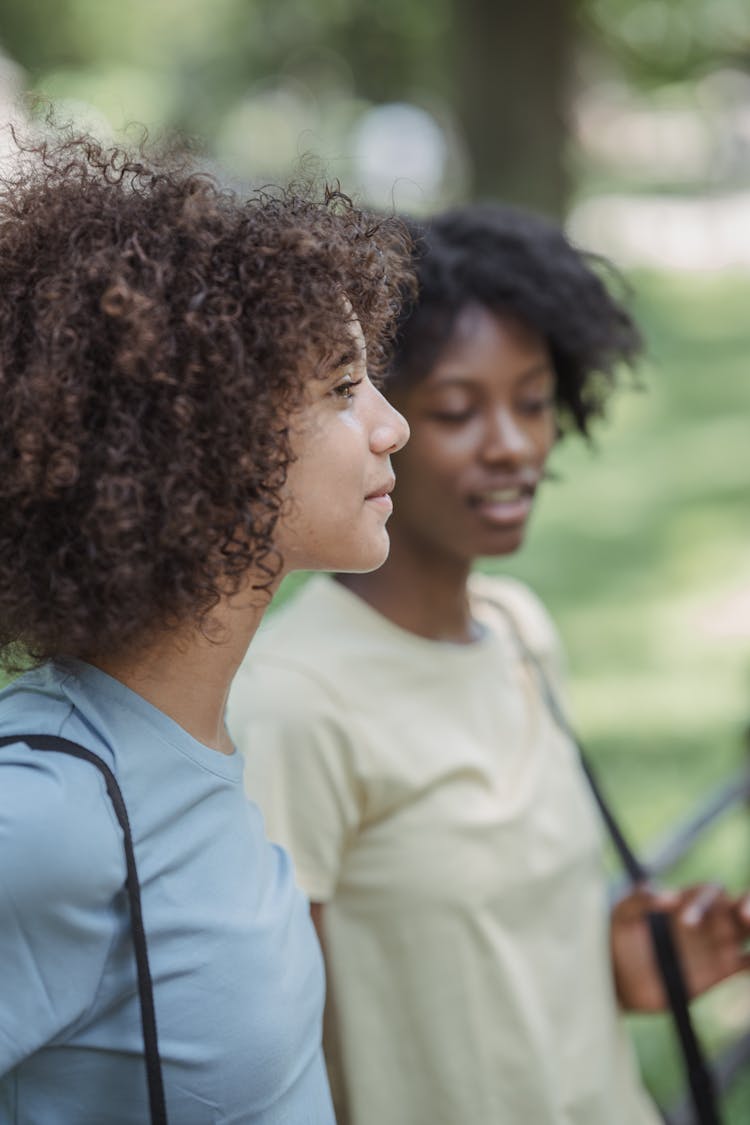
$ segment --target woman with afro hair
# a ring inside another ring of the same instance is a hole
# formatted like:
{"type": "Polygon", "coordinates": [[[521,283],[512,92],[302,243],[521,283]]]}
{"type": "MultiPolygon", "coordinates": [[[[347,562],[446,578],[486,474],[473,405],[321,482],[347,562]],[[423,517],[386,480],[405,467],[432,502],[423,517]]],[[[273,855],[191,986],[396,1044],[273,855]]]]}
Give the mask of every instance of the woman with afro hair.
{"type": "Polygon", "coordinates": [[[410,274],[407,232],[396,220],[376,222],[335,192],[324,200],[280,190],[241,200],[178,160],[104,149],[89,139],[60,133],[49,142],[20,143],[16,162],[0,184],[0,652],[6,672],[19,673],[0,696],[0,1121],[49,1125],[141,1125],[145,1122],[331,1125],[334,1119],[321,1050],[324,969],[306,901],[295,887],[289,858],[264,837],[260,813],[243,795],[242,759],[227,736],[223,715],[230,682],[280,577],[294,568],[362,569],[379,565],[387,555],[392,453],[403,445],[409,429],[367,377],[380,366],[410,274]],[[140,912],[147,948],[133,957],[140,912]],[[125,857],[128,819],[133,855],[125,857]]]}
{"type": "Polygon", "coordinates": [[[313,909],[328,964],[329,994],[324,1041],[339,1125],[653,1125],[659,1118],[641,1086],[621,1030],[620,1009],[654,1010],[664,1005],[649,949],[644,914],[655,903],[676,913],[696,992],[742,966],[741,944],[750,921],[716,888],[669,897],[638,890],[609,914],[596,809],[573,744],[545,704],[534,661],[559,690],[561,675],[559,643],[547,613],[529,589],[517,581],[471,573],[477,558],[507,556],[520,548],[548,456],[562,432],[585,434],[603,408],[618,364],[635,361],[639,336],[627,312],[604,285],[597,263],[578,252],[555,226],[530,214],[491,205],[456,209],[414,229],[419,297],[403,314],[387,395],[411,424],[411,442],[395,460],[398,479],[388,561],[374,574],[315,578],[269,622],[235,681],[228,714],[230,729],[251,760],[246,781],[264,811],[270,836],[289,846],[313,909]]]}

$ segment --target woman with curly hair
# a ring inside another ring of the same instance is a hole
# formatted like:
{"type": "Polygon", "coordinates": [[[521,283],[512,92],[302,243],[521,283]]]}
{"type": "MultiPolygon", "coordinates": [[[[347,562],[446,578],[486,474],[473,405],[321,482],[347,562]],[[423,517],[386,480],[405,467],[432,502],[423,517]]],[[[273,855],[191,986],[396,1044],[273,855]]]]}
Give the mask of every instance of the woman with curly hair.
{"type": "Polygon", "coordinates": [[[565,429],[587,435],[592,419],[602,412],[618,363],[632,363],[639,350],[639,336],[627,312],[605,287],[595,263],[576,251],[557,228],[531,215],[502,207],[478,206],[451,211],[416,229],[419,299],[403,316],[387,394],[412,427],[411,443],[395,460],[398,478],[389,560],[374,574],[315,578],[270,622],[235,681],[227,718],[239,746],[249,754],[248,786],[263,808],[270,835],[289,846],[313,908],[330,971],[325,1043],[339,1125],[645,1125],[658,1119],[640,1084],[620,1027],[619,1008],[656,1009],[664,1003],[650,954],[644,914],[657,904],[679,914],[696,992],[740,967],[742,937],[750,924],[720,892],[703,890],[669,898],[638,891],[609,918],[596,810],[573,745],[546,705],[530,663],[538,661],[556,686],[561,680],[559,643],[546,611],[527,587],[513,580],[471,573],[476,559],[509,555],[520,548],[548,456],[565,429]]]}
{"type": "Polygon", "coordinates": [[[241,758],[226,733],[223,711],[232,676],[282,575],[296,568],[360,569],[380,565],[388,551],[390,457],[406,441],[407,425],[367,378],[381,363],[409,269],[406,232],[397,221],[376,222],[335,193],[324,201],[281,190],[242,201],[182,164],[103,149],[84,137],[23,147],[0,191],[0,650],[6,671],[23,672],[0,694],[0,1120],[56,1125],[122,1125],[169,1119],[177,1125],[231,1122],[331,1125],[333,1117],[320,1044],[324,986],[322,963],[306,901],[295,887],[288,858],[264,838],[260,813],[243,796],[241,758]],[[133,951],[142,912],[146,957],[133,951]],[[123,851],[128,817],[133,857],[123,851]]]}

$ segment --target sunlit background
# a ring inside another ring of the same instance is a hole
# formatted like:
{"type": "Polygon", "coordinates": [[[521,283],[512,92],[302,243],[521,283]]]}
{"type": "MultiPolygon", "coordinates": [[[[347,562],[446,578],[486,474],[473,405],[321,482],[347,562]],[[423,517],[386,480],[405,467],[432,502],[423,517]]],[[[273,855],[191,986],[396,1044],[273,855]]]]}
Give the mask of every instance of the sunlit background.
{"type": "MultiPolygon", "coordinates": [[[[238,188],[304,175],[335,179],[361,202],[423,214],[471,198],[502,198],[559,216],[579,245],[612,257],[626,271],[649,347],[639,388],[625,389],[593,452],[571,440],[555,457],[560,477],[541,500],[528,546],[507,568],[530,581],[553,609],[569,649],[574,712],[615,802],[638,842],[647,843],[740,761],[743,729],[750,719],[750,6],[743,0],[317,0],[3,0],[0,4],[0,112],[5,121],[29,121],[31,93],[53,101],[59,114],[108,140],[137,140],[141,124],[157,135],[179,130],[204,166],[238,188]]],[[[747,815],[737,814],[686,864],[681,875],[724,878],[735,889],[748,885],[750,862],[747,815]]],[[[704,1033],[717,1043],[750,1020],[750,990],[745,983],[704,1006],[704,1033]]],[[[665,1097],[677,1082],[669,1037],[652,1022],[636,1029],[647,1076],[665,1097]]],[[[730,1121],[750,1121],[750,1082],[744,1081],[730,1098],[730,1121]]],[[[10,149],[6,130],[1,132],[0,160],[10,149]]]]}
{"type": "Polygon", "coordinates": [[[622,264],[698,270],[745,266],[750,262],[750,7],[745,0],[537,0],[519,5],[499,0],[379,0],[132,0],[125,6],[93,0],[4,0],[0,5],[0,97],[10,115],[21,91],[41,93],[102,138],[121,138],[135,122],[156,131],[177,129],[194,140],[204,160],[231,178],[254,183],[284,179],[314,158],[321,171],[373,205],[423,212],[473,196],[504,196],[564,215],[580,241],[615,255],[622,264]]]}

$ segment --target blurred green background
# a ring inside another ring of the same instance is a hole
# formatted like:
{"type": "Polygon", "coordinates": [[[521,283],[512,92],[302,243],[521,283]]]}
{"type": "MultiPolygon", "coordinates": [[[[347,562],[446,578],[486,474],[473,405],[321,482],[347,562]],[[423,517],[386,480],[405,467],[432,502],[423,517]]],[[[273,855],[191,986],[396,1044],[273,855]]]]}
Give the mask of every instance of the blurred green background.
{"type": "MultiPolygon", "coordinates": [[[[526,547],[505,569],[532,582],[553,611],[569,650],[573,710],[581,735],[597,763],[608,794],[635,842],[647,845],[742,760],[744,731],[750,724],[750,306],[750,276],[746,273],[683,276],[651,273],[633,274],[639,318],[650,344],[642,391],[623,389],[609,423],[599,428],[595,450],[569,438],[552,461],[562,480],[546,484],[526,547]]],[[[675,885],[696,879],[723,880],[737,892],[750,884],[750,820],[744,807],[710,831],[669,880],[675,885]]],[[[700,1026],[709,1042],[723,1045],[750,1022],[750,981],[746,976],[699,1002],[700,1026]]],[[[671,1033],[664,1020],[634,1020],[640,1056],[651,1086],[668,1102],[678,1074],[671,1033]]],[[[732,1125],[750,1122],[750,1073],[732,1092],[728,1105],[732,1125]]]]}
{"type": "MultiPolygon", "coordinates": [[[[137,138],[136,124],[187,136],[203,165],[240,187],[316,170],[371,205],[425,213],[452,202],[489,196],[524,203],[560,217],[581,246],[609,255],[627,269],[648,347],[639,389],[625,385],[592,450],[571,438],[556,451],[553,464],[562,479],[545,487],[526,548],[504,568],[532,583],[556,616],[569,652],[573,712],[615,804],[638,844],[648,843],[740,761],[750,706],[750,7],[744,0],[345,0],[62,0],[0,0],[0,115],[5,122],[33,119],[26,93],[53,99],[60,113],[106,139],[137,138]]],[[[684,863],[675,878],[719,878],[738,891],[750,883],[750,827],[744,810],[729,819],[684,863]]],[[[662,1020],[633,1021],[647,1080],[666,1099],[679,1084],[672,1039],[662,1020]]],[[[717,1044],[750,1021],[750,982],[745,978],[699,1004],[702,1029],[717,1044]]],[[[750,1121],[750,1077],[735,1089],[729,1101],[730,1125],[750,1121]]],[[[0,129],[0,161],[10,145],[0,129]]]]}

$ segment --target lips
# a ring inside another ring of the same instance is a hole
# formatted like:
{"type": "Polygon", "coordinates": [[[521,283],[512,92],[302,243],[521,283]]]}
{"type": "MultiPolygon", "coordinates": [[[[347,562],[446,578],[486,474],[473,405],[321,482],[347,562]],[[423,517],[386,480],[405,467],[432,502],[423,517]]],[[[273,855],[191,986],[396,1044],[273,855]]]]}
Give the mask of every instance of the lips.
{"type": "Polygon", "coordinates": [[[469,506],[486,522],[498,526],[518,525],[525,522],[532,508],[537,481],[525,478],[499,484],[471,493],[469,497],[469,506]]]}
{"type": "Polygon", "coordinates": [[[512,503],[516,502],[529,494],[529,490],[521,486],[515,486],[498,489],[489,490],[478,495],[476,499],[478,504],[497,504],[512,503]]]}
{"type": "Polygon", "coordinates": [[[365,496],[365,500],[372,500],[386,498],[395,486],[395,477],[391,476],[380,486],[375,488],[365,496]]]}

